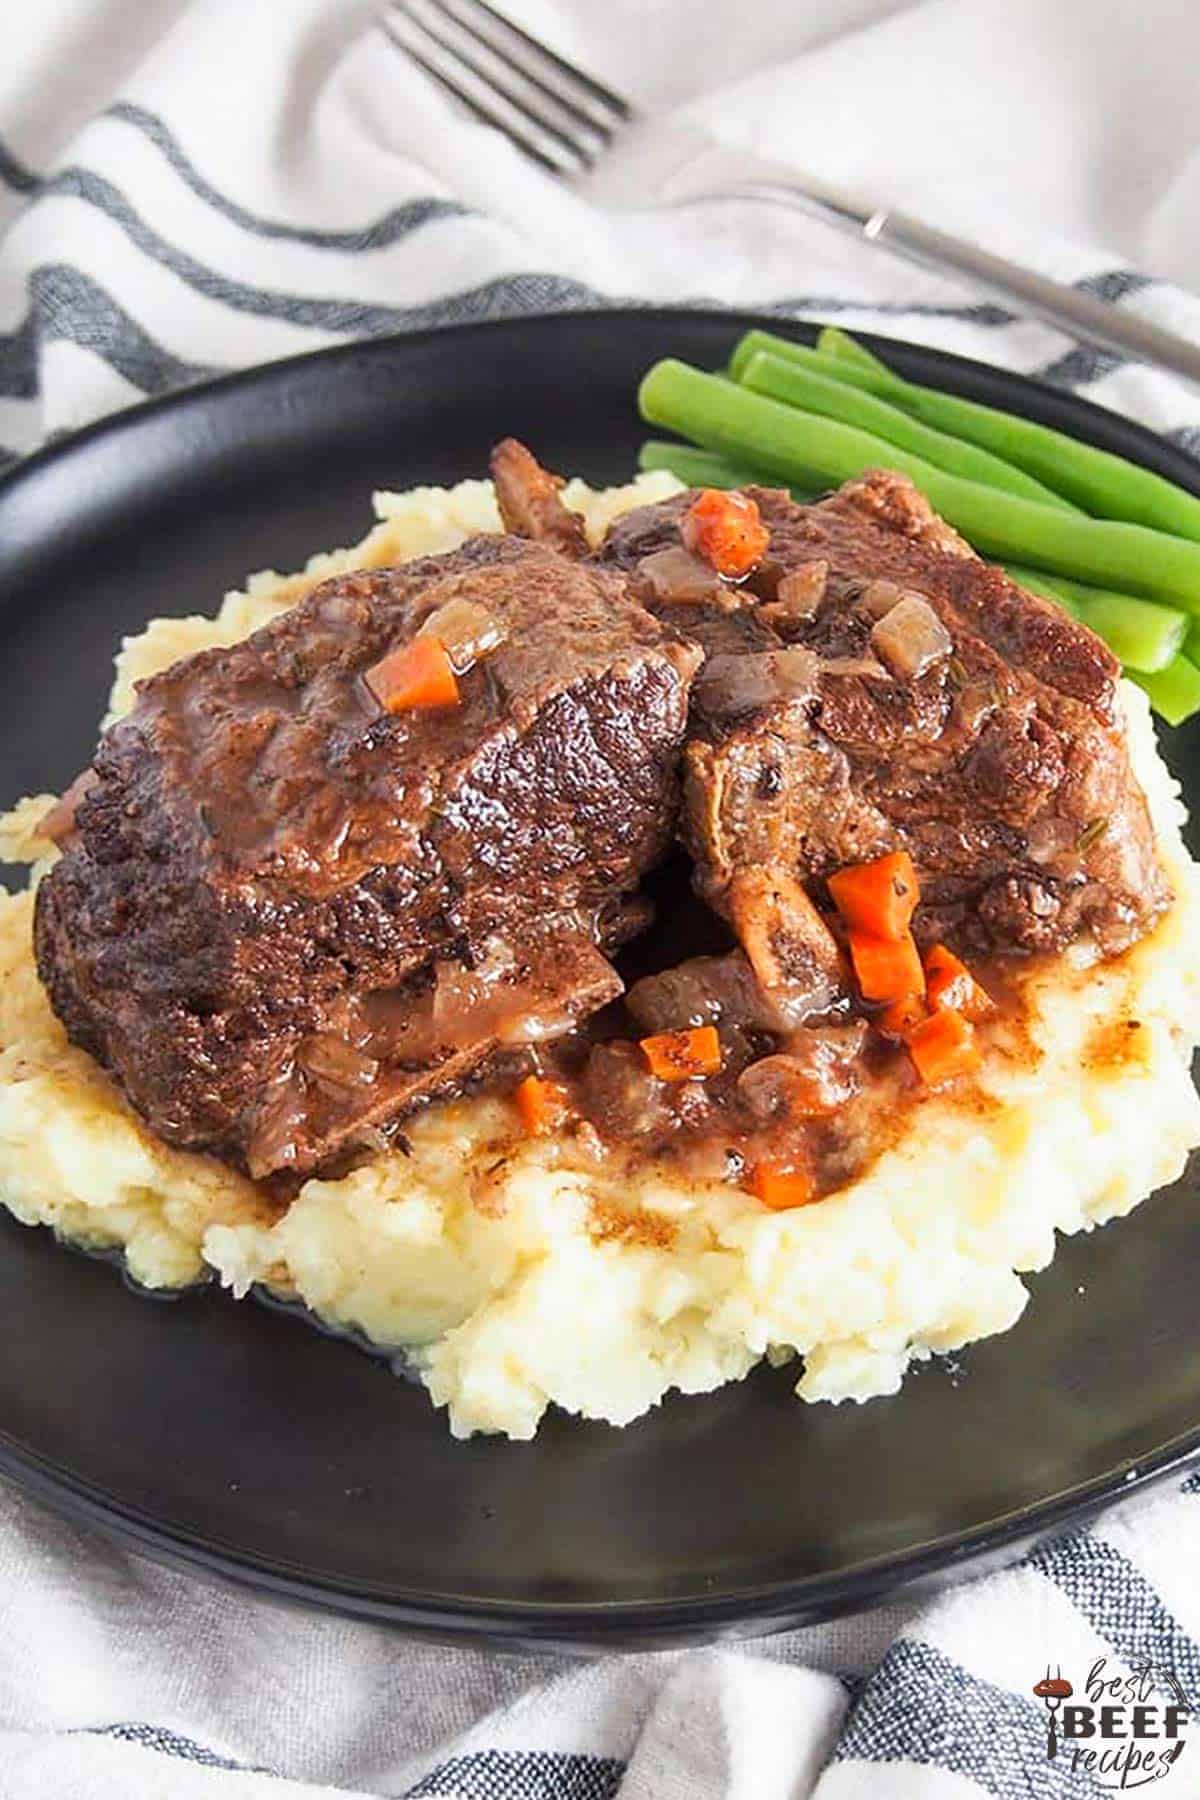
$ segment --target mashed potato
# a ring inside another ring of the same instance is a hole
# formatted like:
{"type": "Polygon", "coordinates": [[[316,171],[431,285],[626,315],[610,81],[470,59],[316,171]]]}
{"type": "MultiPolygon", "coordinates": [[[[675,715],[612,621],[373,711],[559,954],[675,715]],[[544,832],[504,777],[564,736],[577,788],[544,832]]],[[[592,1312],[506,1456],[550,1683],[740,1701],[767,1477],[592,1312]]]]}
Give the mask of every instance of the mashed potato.
{"type": "MultiPolygon", "coordinates": [[[[1119,961],[1099,964],[1083,946],[1030,984],[1029,1054],[989,1059],[971,1102],[933,1094],[914,1107],[902,1135],[860,1178],[815,1206],[774,1214],[737,1189],[645,1168],[624,1175],[585,1160],[576,1144],[516,1138],[507,1101],[480,1097],[430,1108],[411,1125],[411,1157],[393,1152],[339,1180],[309,1180],[282,1216],[250,1183],[211,1159],[170,1150],[150,1134],[90,1057],[69,1045],[38,984],[31,948],[32,891],[0,898],[0,1194],[15,1216],[88,1247],[122,1247],[131,1276],[150,1287],[182,1286],[211,1271],[238,1296],[256,1284],[301,1301],[324,1320],[405,1353],[458,1436],[482,1430],[529,1438],[549,1404],[624,1425],[673,1389],[701,1393],[744,1375],[760,1357],[804,1359],[797,1391],[805,1400],[863,1399],[896,1391],[909,1361],[1009,1328],[1027,1303],[1020,1274],[1050,1262],[1057,1232],[1078,1232],[1123,1214],[1179,1172],[1200,1135],[1200,1104],[1188,1071],[1200,1030],[1200,871],[1183,848],[1178,790],[1158,756],[1145,697],[1125,686],[1131,747],[1178,899],[1153,933],[1119,961]]],[[[129,707],[134,681],[201,647],[231,642],[269,620],[330,573],[450,548],[471,532],[499,527],[488,483],[376,496],[379,523],[359,546],[317,557],[300,576],[257,575],[212,618],[158,619],[121,648],[109,717],[129,707]]],[[[617,512],[675,491],[668,475],[596,494],[575,482],[566,493],[597,538],[617,512]]],[[[32,863],[33,884],[54,851],[36,832],[52,796],[38,796],[0,819],[0,856],[32,863]]]]}

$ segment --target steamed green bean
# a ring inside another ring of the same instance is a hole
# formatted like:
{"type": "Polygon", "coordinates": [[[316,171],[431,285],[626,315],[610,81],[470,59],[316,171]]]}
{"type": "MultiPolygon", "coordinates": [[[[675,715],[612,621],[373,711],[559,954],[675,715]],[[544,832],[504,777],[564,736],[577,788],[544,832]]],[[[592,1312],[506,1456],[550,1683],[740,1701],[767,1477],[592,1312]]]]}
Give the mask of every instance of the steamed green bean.
{"type": "Polygon", "coordinates": [[[715,453],[689,445],[660,440],[646,440],[639,451],[638,466],[643,471],[664,470],[674,475],[688,487],[721,489],[741,487],[756,482],[757,478],[749,469],[739,468],[715,453]]]}
{"type": "Polygon", "coordinates": [[[795,407],[856,426],[917,455],[947,472],[1066,511],[1076,511],[1072,504],[1018,468],[978,446],[925,425],[889,403],[828,373],[829,359],[810,352],[811,361],[781,356],[759,349],[740,361],[737,380],[750,390],[795,407]]]}
{"type": "MultiPolygon", "coordinates": [[[[1193,540],[1200,540],[1200,499],[1154,472],[1033,421],[905,380],[861,345],[836,328],[824,328],[818,338],[819,351],[856,386],[863,385],[929,425],[967,439],[1025,470],[1099,518],[1128,521],[1193,540]]],[[[787,340],[780,340],[776,354],[786,354],[787,340]]]]}
{"type": "MultiPolygon", "coordinates": [[[[739,488],[760,483],[760,474],[745,468],[737,467],[716,454],[684,444],[661,440],[647,440],[639,450],[638,467],[643,470],[665,470],[673,474],[688,487],[726,489],[739,488]]],[[[820,491],[819,484],[802,487],[793,484],[790,488],[791,496],[799,502],[811,500],[820,491]]]]}
{"type": "Polygon", "coordinates": [[[1130,670],[1130,678],[1146,692],[1154,710],[1173,726],[1180,724],[1200,710],[1200,669],[1185,656],[1179,655],[1161,671],[1151,674],[1130,670]]]}
{"type": "Polygon", "coordinates": [[[1182,611],[1129,595],[1049,576],[1028,568],[1008,563],[1007,572],[1024,588],[1056,601],[1103,639],[1125,667],[1147,673],[1161,671],[1180,653],[1188,628],[1188,617],[1182,611]]]}

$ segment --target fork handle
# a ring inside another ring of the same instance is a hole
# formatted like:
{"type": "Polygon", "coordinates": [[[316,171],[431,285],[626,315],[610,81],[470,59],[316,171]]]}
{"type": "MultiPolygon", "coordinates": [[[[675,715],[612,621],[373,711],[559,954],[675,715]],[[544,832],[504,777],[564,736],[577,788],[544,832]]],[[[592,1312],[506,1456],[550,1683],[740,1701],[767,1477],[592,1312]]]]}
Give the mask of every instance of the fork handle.
{"type": "Polygon", "coordinates": [[[1022,310],[1062,330],[1138,360],[1168,369],[1192,382],[1200,384],[1200,345],[1083,292],[930,226],[906,214],[884,210],[875,213],[861,228],[862,236],[916,262],[938,270],[952,269],[971,278],[977,285],[1019,303],[1022,310]]]}
{"type": "Polygon", "coordinates": [[[773,181],[738,184],[738,193],[798,208],[943,275],[952,270],[984,289],[1018,304],[1021,310],[1074,337],[1085,339],[1118,353],[1167,370],[1200,386],[1200,346],[1148,321],[924,223],[900,211],[868,209],[848,200],[773,181]]]}

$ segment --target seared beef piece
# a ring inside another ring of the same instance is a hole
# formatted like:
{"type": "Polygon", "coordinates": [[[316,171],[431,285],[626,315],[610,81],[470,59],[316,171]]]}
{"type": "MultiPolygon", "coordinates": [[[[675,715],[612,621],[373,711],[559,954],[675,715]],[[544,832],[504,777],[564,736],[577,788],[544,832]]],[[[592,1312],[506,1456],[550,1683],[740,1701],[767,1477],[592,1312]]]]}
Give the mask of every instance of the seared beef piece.
{"type": "MultiPolygon", "coordinates": [[[[812,697],[815,659],[802,649],[790,649],[760,614],[756,592],[723,582],[711,567],[683,546],[677,533],[682,507],[672,502],[631,515],[635,520],[669,518],[669,528],[633,566],[639,597],[682,639],[703,649],[706,661],[692,692],[692,721],[733,713],[754,714],[773,707],[782,695],[812,697]]],[[[826,1009],[839,993],[844,977],[837,945],[799,882],[779,864],[744,866],[718,890],[709,882],[698,880],[699,892],[732,921],[769,1006],[791,1024],[826,1009]]],[[[576,519],[562,504],[559,479],[545,471],[524,446],[507,439],[492,452],[491,469],[505,523],[526,535],[584,554],[586,547],[576,519]]]]}
{"type": "Polygon", "coordinates": [[[863,1077],[862,1055],[867,1038],[867,1024],[860,1020],[845,1024],[824,1024],[793,1033],[780,1052],[757,1060],[741,1073],[738,1082],[739,1099],[761,1123],[794,1122],[807,1118],[832,1115],[861,1089],[863,1077]]]}
{"type": "Polygon", "coordinates": [[[789,1025],[762,988],[746,955],[736,948],[719,955],[696,956],[641,978],[630,987],[625,998],[626,1009],[641,1033],[648,1034],[708,1025],[736,1025],[768,1034],[785,1032],[789,1025]]]}
{"type": "Polygon", "coordinates": [[[622,982],[596,940],[591,922],[570,911],[497,936],[474,951],[470,962],[439,959],[398,987],[349,991],[328,1011],[321,1031],[307,1036],[255,1102],[255,1132],[247,1154],[252,1174],[290,1165],[295,1144],[320,1145],[325,1158],[336,1147],[373,1147],[379,1128],[435,1097],[450,1095],[485,1069],[489,1058],[558,1037],[592,1012],[621,996],[622,982]]]}
{"type": "Polygon", "coordinates": [[[1094,634],[976,557],[903,476],[874,471],[818,504],[800,506],[781,491],[750,489],[772,534],[767,557],[741,591],[748,610],[731,614],[692,602],[665,603],[654,582],[638,578],[644,560],[680,543],[680,519],[693,497],[687,493],[614,522],[600,560],[630,573],[636,590],[673,631],[707,648],[711,660],[695,688],[685,774],[686,835],[704,897],[729,917],[742,872],[766,869],[806,880],[903,845],[919,867],[923,902],[915,924],[925,938],[947,937],[964,950],[1057,950],[1088,929],[1107,953],[1118,953],[1145,932],[1170,900],[1143,797],[1131,771],[1115,707],[1116,661],[1094,634]],[[715,658],[729,655],[731,626],[743,635],[756,668],[749,684],[715,658]],[[823,583],[809,573],[798,591],[784,576],[825,563],[823,583]],[[810,652],[810,669],[779,659],[788,646],[810,652]]]}
{"type": "Polygon", "coordinates": [[[669,1136],[674,1124],[668,1085],[653,1075],[637,1043],[621,1040],[597,1043],[591,1050],[580,1078],[580,1095],[586,1119],[609,1141],[646,1147],[661,1136],[669,1136]]]}
{"type": "Polygon", "coordinates": [[[544,542],[572,557],[583,557],[589,549],[582,519],[563,504],[558,494],[564,481],[541,467],[527,448],[510,437],[495,446],[490,457],[490,468],[498,506],[505,529],[515,535],[544,542]]]}
{"type": "Polygon", "coordinates": [[[479,537],[447,557],[336,578],[244,643],[191,657],[142,685],[134,712],[104,736],[63,857],[39,889],[35,933],[41,977],[69,1033],[117,1075],[134,1104],[169,1143],[211,1150],[256,1172],[316,1167],[346,1133],[445,1089],[479,1064],[522,1013],[570,1021],[610,997],[616,983],[597,950],[615,931],[593,917],[635,886],[671,843],[678,806],[677,768],[697,650],[666,638],[660,625],[627,597],[620,577],[511,537],[479,537]],[[505,634],[502,644],[460,679],[461,705],[438,711],[381,712],[362,676],[451,600],[482,608],[505,634]],[[386,1033],[346,1034],[373,995],[391,1017],[442,979],[441,965],[479,962],[502,995],[460,1021],[389,1049],[386,1033]],[[373,1097],[326,1105],[340,1038],[362,1057],[342,1057],[349,1091],[374,1085],[373,1097]]]}

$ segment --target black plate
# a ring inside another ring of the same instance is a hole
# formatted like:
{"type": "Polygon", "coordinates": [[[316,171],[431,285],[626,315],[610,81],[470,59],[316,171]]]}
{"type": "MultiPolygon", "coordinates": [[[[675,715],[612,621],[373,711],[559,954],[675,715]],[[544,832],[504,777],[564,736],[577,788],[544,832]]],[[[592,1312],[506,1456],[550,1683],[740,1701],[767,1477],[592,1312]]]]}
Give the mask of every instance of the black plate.
{"type": "MultiPolygon", "coordinates": [[[[708,1398],[676,1399],[624,1431],[553,1415],[532,1445],[453,1441],[424,1394],[352,1348],[209,1290],[165,1306],[132,1297],[111,1268],[64,1253],[46,1232],[0,1224],[0,1469],[54,1502],[167,1558],[326,1607],[443,1634],[483,1633],[545,1644],[653,1643],[780,1627],[864,1604],[893,1586],[1003,1555],[1099,1502],[1177,1467],[1200,1447],[1200,1224],[1195,1185],[1180,1184],[1101,1233],[1065,1241],[1016,1329],[968,1351],[957,1374],[939,1363],[913,1373],[899,1397],[859,1406],[804,1406],[790,1395],[794,1372],[765,1370],[708,1398]]],[[[714,314],[636,312],[538,318],[366,343],[234,377],[122,415],[29,462],[0,485],[0,755],[5,799],[63,784],[89,756],[117,638],[154,614],[207,610],[251,568],[295,566],[311,549],[354,540],[367,526],[370,490],[482,474],[489,443],[508,431],[527,438],[551,464],[604,481],[626,476],[641,434],[633,403],[638,376],[662,353],[718,364],[740,328],[775,321],[714,314]]],[[[883,345],[903,372],[1036,417],[1140,461],[1200,493],[1200,464],[1120,418],[992,369],[909,346],[883,345]]],[[[1200,798],[1195,738],[1181,733],[1168,750],[1200,798]]]]}

